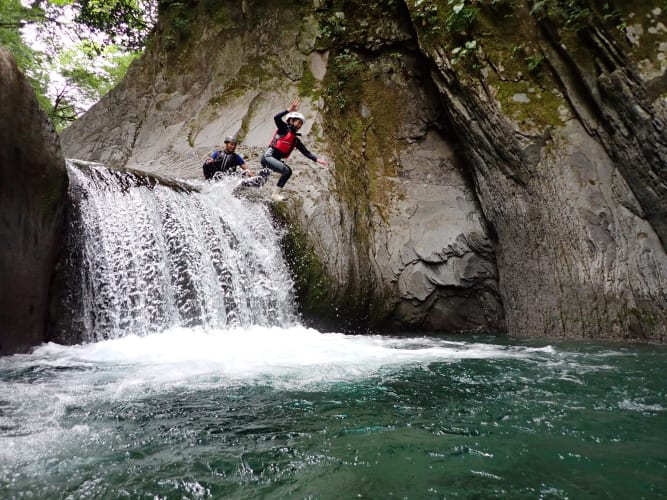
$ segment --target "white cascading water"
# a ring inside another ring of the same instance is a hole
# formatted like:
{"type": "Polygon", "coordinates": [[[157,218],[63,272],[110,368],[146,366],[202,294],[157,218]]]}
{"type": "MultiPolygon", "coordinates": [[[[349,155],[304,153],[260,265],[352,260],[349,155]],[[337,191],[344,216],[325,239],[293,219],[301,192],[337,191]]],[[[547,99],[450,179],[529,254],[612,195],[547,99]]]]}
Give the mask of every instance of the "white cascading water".
{"type": "Polygon", "coordinates": [[[396,367],[433,360],[520,356],[531,352],[428,338],[412,339],[323,333],[301,325],[294,306],[293,283],[280,249],[280,230],[273,226],[267,205],[232,195],[238,179],[229,178],[216,183],[196,182],[188,190],[186,185],[163,186],[131,172],[108,169],[102,165],[75,160],[69,162],[70,189],[74,210],[69,248],[71,262],[64,297],[78,297],[61,307],[61,314],[73,311],[62,327],[63,342],[49,343],[34,350],[37,359],[48,358],[50,364],[96,364],[117,363],[125,370],[135,364],[142,369],[131,376],[150,385],[191,383],[202,376],[213,375],[216,385],[241,380],[271,380],[272,385],[319,386],[324,383],[372,376],[384,367],[396,367]],[[76,327],[76,335],[68,337],[68,327],[76,327]]]}
{"type": "Polygon", "coordinates": [[[85,342],[160,331],[173,327],[201,325],[214,328],[242,327],[250,325],[287,326],[296,322],[292,293],[292,281],[281,254],[278,232],[272,223],[266,206],[231,196],[232,183],[200,184],[201,192],[184,192],[159,184],[152,186],[143,178],[127,172],[113,171],[97,164],[69,162],[68,166],[72,196],[80,221],[78,243],[81,262],[79,283],[71,282],[67,286],[82,287],[77,291],[81,299],[78,323],[83,325],[85,342]]]}

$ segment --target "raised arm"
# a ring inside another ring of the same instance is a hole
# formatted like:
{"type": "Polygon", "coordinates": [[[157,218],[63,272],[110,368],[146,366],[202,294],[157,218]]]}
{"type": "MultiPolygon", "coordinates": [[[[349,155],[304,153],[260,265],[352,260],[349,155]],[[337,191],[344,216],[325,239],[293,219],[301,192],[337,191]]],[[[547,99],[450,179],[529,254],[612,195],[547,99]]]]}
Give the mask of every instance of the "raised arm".
{"type": "Polygon", "coordinates": [[[274,116],[274,121],[278,130],[278,133],[282,135],[288,132],[288,127],[284,120],[281,118],[284,116],[290,111],[288,110],[284,110],[274,116]]]}
{"type": "Polygon", "coordinates": [[[294,99],[290,104],[290,105],[286,110],[282,111],[274,116],[274,121],[278,129],[279,134],[283,134],[287,132],[287,127],[286,123],[281,119],[288,113],[293,112],[297,110],[300,104],[299,99],[294,99]]]}

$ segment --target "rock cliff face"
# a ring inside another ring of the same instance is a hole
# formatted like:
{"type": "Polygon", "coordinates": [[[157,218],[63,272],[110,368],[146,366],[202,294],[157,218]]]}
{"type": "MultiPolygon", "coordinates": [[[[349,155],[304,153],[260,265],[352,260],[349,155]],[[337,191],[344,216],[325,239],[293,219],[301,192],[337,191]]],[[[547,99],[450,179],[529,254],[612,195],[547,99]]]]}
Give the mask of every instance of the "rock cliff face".
{"type": "Polygon", "coordinates": [[[0,160],[0,257],[0,355],[24,351],[46,338],[50,283],[58,251],[67,185],[65,166],[57,134],[40,108],[34,93],[8,51],[0,47],[0,160]]]}
{"type": "Polygon", "coordinates": [[[428,54],[445,109],[465,143],[480,203],[498,238],[498,260],[501,289],[509,330],[550,335],[624,336],[663,339],[665,332],[667,269],[664,223],[667,206],[667,170],[665,112],[664,44],[650,34],[664,32],[665,15],[656,4],[648,8],[645,2],[626,2],[621,11],[607,13],[617,22],[641,22],[634,32],[644,31],[647,36],[628,41],[616,28],[603,25],[604,7],[589,3],[584,26],[565,26],[571,19],[532,16],[527,6],[479,10],[479,33],[493,24],[499,39],[482,39],[480,50],[467,64],[479,63],[479,68],[470,72],[454,66],[452,41],[419,27],[422,51],[428,54]],[[529,60],[545,66],[531,75],[515,56],[517,48],[529,60]],[[658,64],[658,72],[642,73],[640,67],[654,67],[658,64]]]}
{"type": "Polygon", "coordinates": [[[608,13],[609,3],[580,2],[576,17],[560,17],[543,6],[551,2],[503,1],[451,4],[445,1],[403,2],[245,2],[193,1],[163,9],[153,44],[120,85],[62,135],[66,156],[155,171],[178,177],[199,177],[202,157],[228,133],[238,134],[253,166],[274,130],[272,116],[299,95],[306,115],[305,142],[312,151],[329,159],[333,167],[324,170],[296,156],[289,160],[296,174],[287,186],[295,192],[288,203],[275,208],[289,228],[286,248],[294,268],[304,313],[322,325],[443,331],[508,331],[512,335],[664,338],[667,321],[667,257],[665,253],[666,169],[664,27],[667,21],[657,2],[629,2],[608,13]]]}

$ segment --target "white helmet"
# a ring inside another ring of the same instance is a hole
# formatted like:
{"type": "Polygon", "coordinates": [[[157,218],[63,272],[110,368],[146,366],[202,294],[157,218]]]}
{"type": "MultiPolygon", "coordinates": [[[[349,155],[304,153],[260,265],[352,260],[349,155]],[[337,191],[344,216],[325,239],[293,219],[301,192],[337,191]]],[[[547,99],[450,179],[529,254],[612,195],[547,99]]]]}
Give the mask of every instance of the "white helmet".
{"type": "Polygon", "coordinates": [[[302,121],[302,124],[305,123],[305,117],[300,113],[295,111],[293,112],[289,112],[286,116],[286,120],[288,121],[291,119],[298,119],[302,121]]]}

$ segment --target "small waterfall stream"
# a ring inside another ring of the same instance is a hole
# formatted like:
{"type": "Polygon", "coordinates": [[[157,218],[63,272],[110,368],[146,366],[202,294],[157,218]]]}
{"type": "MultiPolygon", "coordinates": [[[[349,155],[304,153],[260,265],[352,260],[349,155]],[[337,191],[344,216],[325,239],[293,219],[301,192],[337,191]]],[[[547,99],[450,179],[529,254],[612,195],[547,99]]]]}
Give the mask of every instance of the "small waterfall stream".
{"type": "Polygon", "coordinates": [[[67,278],[63,279],[66,323],[60,330],[78,333],[82,341],[94,341],[128,335],[161,331],[169,327],[201,325],[214,328],[256,325],[268,326],[292,324],[296,322],[292,293],[292,281],[281,255],[278,230],[273,226],[266,206],[231,196],[234,181],[201,185],[201,191],[177,185],[169,186],[135,173],[110,169],[98,164],[70,161],[68,165],[73,210],[66,260],[67,278]]]}

